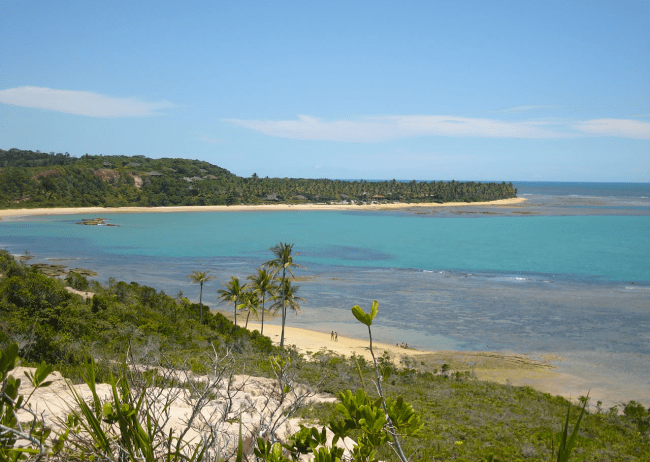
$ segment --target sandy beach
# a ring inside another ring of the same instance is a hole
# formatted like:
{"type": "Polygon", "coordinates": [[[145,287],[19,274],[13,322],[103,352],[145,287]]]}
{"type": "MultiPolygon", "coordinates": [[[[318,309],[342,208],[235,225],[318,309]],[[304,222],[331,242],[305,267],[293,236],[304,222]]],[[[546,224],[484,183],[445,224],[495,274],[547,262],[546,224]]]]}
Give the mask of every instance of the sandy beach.
{"type": "Polygon", "coordinates": [[[342,210],[390,210],[412,208],[462,207],[487,205],[492,206],[509,206],[524,203],[526,198],[512,198],[486,202],[452,202],[440,204],[436,203],[398,203],[359,205],[353,204],[278,204],[256,205],[210,206],[179,206],[157,207],[117,207],[113,208],[97,207],[77,207],[18,209],[6,209],[0,210],[0,219],[7,218],[29,216],[54,215],[89,214],[128,213],[167,213],[190,212],[228,212],[251,211],[308,211],[321,210],[325,211],[342,210]]]}
{"type": "MultiPolygon", "coordinates": [[[[308,355],[319,352],[350,356],[354,354],[362,356],[367,360],[372,361],[372,357],[369,350],[369,340],[338,336],[338,341],[332,340],[330,334],[294,327],[285,326],[285,345],[294,345],[299,352],[308,355]]],[[[392,357],[397,358],[404,356],[417,356],[429,352],[403,348],[399,346],[377,342],[373,342],[373,348],[377,357],[387,350],[392,357]]],[[[268,336],[274,343],[279,345],[281,329],[280,325],[264,323],[264,335],[268,336]]],[[[260,330],[260,323],[249,323],[249,330],[260,330]]]]}
{"type": "MultiPolygon", "coordinates": [[[[561,371],[551,362],[561,362],[565,359],[551,355],[533,358],[529,356],[512,352],[462,351],[429,351],[403,348],[395,345],[378,342],[373,342],[373,348],[377,357],[387,351],[398,366],[405,358],[411,359],[411,366],[423,370],[441,370],[443,364],[448,364],[451,372],[468,372],[477,379],[515,386],[529,386],[537,390],[554,395],[558,395],[577,403],[579,397],[589,393],[591,404],[601,400],[605,409],[630,399],[618,390],[615,376],[609,382],[600,382],[598,387],[589,387],[587,378],[561,371]]],[[[331,353],[348,357],[354,354],[364,357],[367,361],[372,361],[368,338],[355,338],[338,336],[338,341],[332,340],[330,334],[295,327],[285,326],[285,345],[294,345],[299,352],[311,357],[316,353],[331,353]]],[[[280,325],[264,323],[264,334],[272,339],[274,344],[279,345],[281,329],[280,325]]],[[[260,323],[249,323],[249,330],[260,330],[260,323]]],[[[363,332],[364,326],[360,326],[360,333],[363,332]]],[[[644,395],[639,389],[639,396],[644,395]]]]}

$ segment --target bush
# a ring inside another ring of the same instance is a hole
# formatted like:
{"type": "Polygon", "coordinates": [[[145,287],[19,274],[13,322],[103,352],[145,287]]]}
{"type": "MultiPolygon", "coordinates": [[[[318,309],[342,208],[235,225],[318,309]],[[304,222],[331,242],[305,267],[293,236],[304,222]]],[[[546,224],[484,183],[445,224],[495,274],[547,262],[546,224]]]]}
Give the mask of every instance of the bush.
{"type": "Polygon", "coordinates": [[[84,291],[89,288],[89,284],[87,278],[73,271],[70,271],[65,279],[65,280],[69,287],[77,290],[84,291]]]}

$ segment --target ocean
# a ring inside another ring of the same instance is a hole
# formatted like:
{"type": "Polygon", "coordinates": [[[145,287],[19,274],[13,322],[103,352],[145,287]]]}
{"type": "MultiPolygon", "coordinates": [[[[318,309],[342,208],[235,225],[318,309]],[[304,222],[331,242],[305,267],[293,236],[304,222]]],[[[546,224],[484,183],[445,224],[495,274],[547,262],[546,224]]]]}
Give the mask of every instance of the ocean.
{"type": "Polygon", "coordinates": [[[379,301],[380,312],[372,331],[376,340],[391,343],[405,342],[419,349],[518,352],[534,357],[551,354],[564,359],[556,364],[563,370],[583,371],[589,386],[598,388],[616,377],[617,396],[650,402],[650,184],[512,182],[527,203],[509,206],[423,207],[390,211],[318,211],[110,214],[103,216],[116,227],[79,226],[74,223],[97,215],[45,216],[0,221],[0,247],[18,255],[28,251],[36,257],[33,262],[53,262],[95,270],[103,283],[110,277],[149,285],[173,295],[180,293],[198,300],[198,288],[185,277],[193,271],[209,271],[216,279],[204,285],[203,302],[220,310],[215,291],[233,275],[244,279],[272,256],[268,249],[279,242],[293,243],[297,261],[307,269],[298,269],[302,312],[289,317],[288,325],[358,337],[365,336],[349,309],[357,303],[367,310],[374,299],[379,301]]]}

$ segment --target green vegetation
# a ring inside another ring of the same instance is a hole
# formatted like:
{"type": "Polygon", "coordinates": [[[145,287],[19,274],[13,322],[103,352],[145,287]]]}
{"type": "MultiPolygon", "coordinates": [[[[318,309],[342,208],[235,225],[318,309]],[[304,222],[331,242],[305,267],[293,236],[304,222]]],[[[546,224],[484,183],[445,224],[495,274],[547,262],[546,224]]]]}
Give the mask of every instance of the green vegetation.
{"type": "Polygon", "coordinates": [[[279,311],[284,312],[286,318],[286,312],[287,308],[291,309],[294,313],[298,314],[300,311],[299,301],[305,301],[305,299],[297,295],[300,287],[292,283],[290,279],[285,279],[284,283],[280,282],[284,288],[270,298],[276,302],[269,308],[275,311],[279,311]]]}
{"type": "Polygon", "coordinates": [[[117,282],[111,279],[106,287],[72,272],[65,281],[44,275],[38,269],[16,262],[5,250],[0,252],[0,345],[6,346],[12,341],[20,345],[20,356],[29,364],[45,361],[65,373],[75,373],[76,367],[82,364],[84,356],[89,355],[102,359],[102,380],[106,380],[107,366],[114,359],[124,360],[128,347],[142,361],[154,360],[161,351],[174,365],[188,361],[198,370],[202,369],[201,359],[212,345],[250,354],[252,358],[263,358],[279,350],[271,345],[270,339],[258,333],[235,327],[223,315],[206,311],[200,324],[200,306],[184,298],[176,299],[154,289],[134,283],[117,282]],[[66,284],[92,292],[94,296],[85,300],[65,289],[66,284]]]}
{"type": "MultiPolygon", "coordinates": [[[[319,351],[304,358],[293,350],[273,347],[268,338],[235,326],[222,316],[205,311],[203,324],[199,323],[199,306],[183,298],[175,299],[148,287],[110,280],[106,287],[75,274],[69,281],[96,294],[87,300],[66,291],[63,280],[49,277],[0,251],[0,368],[2,372],[2,425],[13,430],[0,429],[0,460],[13,460],[20,455],[36,460],[40,452],[55,460],[116,460],[101,455],[102,443],[105,456],[119,445],[126,453],[120,460],[137,460],[131,454],[149,455],[138,460],[151,460],[154,451],[166,451],[166,460],[182,460],[177,449],[184,445],[178,434],[161,433],[147,414],[154,410],[137,384],[145,382],[164,386],[167,379],[150,375],[135,380],[119,368],[129,356],[131,364],[160,364],[162,358],[175,367],[187,366],[199,373],[214,369],[208,351],[228,352],[236,371],[272,378],[281,384],[278,394],[280,402],[296,390],[295,383],[317,391],[338,394],[339,404],[311,404],[302,408],[297,415],[328,426],[361,442],[365,437],[370,451],[355,460],[398,460],[389,422],[398,430],[399,443],[407,460],[466,461],[547,461],[551,460],[628,461],[650,461],[650,410],[633,401],[605,411],[598,405],[580,416],[583,407],[527,387],[515,387],[477,381],[468,374],[448,370],[444,374],[421,368],[414,360],[404,359],[398,366],[388,354],[373,351],[376,360],[369,362],[360,357],[345,358],[319,351]],[[67,422],[69,432],[51,448],[41,448],[52,429],[41,426],[24,426],[22,435],[31,438],[30,452],[15,451],[11,437],[18,428],[13,415],[28,399],[18,402],[18,384],[5,373],[19,362],[40,367],[28,380],[46,387],[49,365],[78,381],[110,383],[114,391],[111,400],[100,406],[78,402],[80,413],[67,422]],[[86,424],[99,439],[93,443],[74,440],[86,424]],[[92,368],[86,360],[88,356],[96,359],[92,368]],[[102,434],[116,436],[102,440],[102,434]],[[565,458],[572,445],[571,458],[565,458]]],[[[295,449],[314,452],[314,441],[322,441],[322,433],[304,430],[285,444],[295,449]]],[[[255,446],[268,461],[290,456],[288,448],[279,454],[270,439],[255,446]]],[[[374,304],[369,314],[355,306],[353,313],[369,329],[379,308],[374,304]]],[[[319,453],[317,461],[335,461],[338,453],[331,449],[329,454],[319,453]]],[[[191,394],[210,398],[211,389],[206,385],[191,394]]],[[[279,410],[275,416],[282,420],[285,411],[279,410]]],[[[199,456],[202,448],[193,448],[199,456]]]]}
{"type": "Polygon", "coordinates": [[[247,288],[246,284],[241,285],[238,278],[232,276],[230,281],[227,283],[222,283],[226,288],[217,291],[220,299],[228,305],[233,303],[234,325],[237,326],[237,312],[240,301],[247,288]]]}
{"type": "MultiPolygon", "coordinates": [[[[570,408],[572,423],[577,417],[581,409],[563,398],[540,392],[528,387],[515,387],[476,380],[467,375],[419,372],[410,366],[396,367],[385,356],[377,359],[384,378],[382,384],[384,395],[392,397],[403,397],[404,401],[412,405],[424,424],[419,438],[406,438],[402,443],[403,449],[409,460],[464,461],[483,461],[491,455],[498,461],[544,461],[557,460],[553,455],[553,448],[558,449],[562,438],[562,425],[570,408]]],[[[583,417],[571,461],[650,461],[650,435],[640,427],[634,417],[624,414],[620,416],[615,408],[606,411],[592,410],[583,417]]],[[[329,371],[324,389],[335,394],[346,389],[365,389],[373,399],[378,398],[371,381],[376,377],[374,366],[360,357],[343,359],[334,356],[316,354],[314,358],[316,364],[326,364],[329,371]],[[362,382],[357,369],[357,361],[360,367],[362,382]]],[[[299,415],[315,423],[326,424],[336,417],[336,404],[313,404],[300,411],[299,415]]],[[[397,460],[391,450],[379,449],[379,460],[397,460]]],[[[643,409],[644,418],[650,417],[650,409],[643,409]]],[[[319,367],[310,363],[306,367],[319,367]]]]}
{"type": "Polygon", "coordinates": [[[305,268],[303,266],[293,262],[293,258],[299,254],[292,254],[294,244],[280,243],[269,250],[275,255],[274,259],[267,261],[264,265],[271,269],[271,274],[275,276],[281,273],[280,284],[281,297],[282,323],[281,338],[280,347],[284,347],[284,335],[286,319],[286,312],[287,288],[291,288],[286,285],[288,271],[290,277],[294,278],[293,269],[300,267],[305,268]]]}
{"type": "Polygon", "coordinates": [[[94,156],[86,154],[78,159],[67,154],[44,153],[11,149],[7,151],[0,150],[0,208],[75,207],[100,206],[107,207],[130,206],[213,205],[282,203],[320,203],[339,202],[356,203],[415,202],[486,201],[516,197],[516,190],[511,183],[444,182],[440,181],[400,183],[394,180],[377,182],[317,179],[261,178],[255,174],[249,178],[239,177],[222,168],[202,161],[181,159],[152,159],[141,156],[94,156]]]}
{"type": "Polygon", "coordinates": [[[250,316],[251,312],[257,317],[259,314],[260,300],[257,293],[253,290],[248,290],[243,292],[240,299],[242,303],[236,307],[238,308],[236,309],[244,311],[247,313],[245,325],[244,329],[247,329],[250,316]]]}
{"type": "Polygon", "coordinates": [[[257,274],[249,276],[248,278],[251,282],[251,290],[261,303],[261,334],[263,335],[265,308],[265,303],[267,299],[267,296],[272,296],[276,291],[276,287],[272,275],[262,268],[257,270],[257,274]]]}
{"type": "Polygon", "coordinates": [[[199,324],[203,324],[203,314],[202,295],[203,287],[204,283],[215,278],[207,275],[208,271],[203,272],[195,271],[186,277],[191,278],[192,282],[200,284],[199,312],[199,324]]]}
{"type": "MultiPolygon", "coordinates": [[[[47,440],[52,430],[41,425],[36,425],[39,416],[31,409],[29,403],[31,395],[26,398],[19,394],[21,379],[10,376],[9,372],[16,368],[18,357],[18,348],[17,344],[12,344],[0,351],[0,460],[10,462],[25,459],[29,456],[36,456],[36,459],[43,457],[48,453],[47,440]],[[30,425],[21,424],[18,418],[18,412],[28,413],[33,420],[34,424],[30,425]],[[24,444],[18,445],[19,440],[26,441],[30,444],[26,448],[24,444]]],[[[26,374],[34,389],[46,387],[51,383],[44,380],[53,371],[52,367],[43,363],[38,366],[35,372],[26,374]]]]}

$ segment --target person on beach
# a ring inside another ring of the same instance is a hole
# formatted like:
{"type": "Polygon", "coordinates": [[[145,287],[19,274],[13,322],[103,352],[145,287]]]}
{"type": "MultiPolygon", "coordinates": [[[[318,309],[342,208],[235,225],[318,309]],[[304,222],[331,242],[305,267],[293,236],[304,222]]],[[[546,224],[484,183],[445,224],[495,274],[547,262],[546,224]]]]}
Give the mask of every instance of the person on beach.
{"type": "Polygon", "coordinates": [[[331,334],[331,340],[334,340],[334,331],[332,331],[331,334]]]}
{"type": "Polygon", "coordinates": [[[335,338],[334,336],[336,342],[338,342],[338,334],[336,331],[334,334],[335,338]]]}

